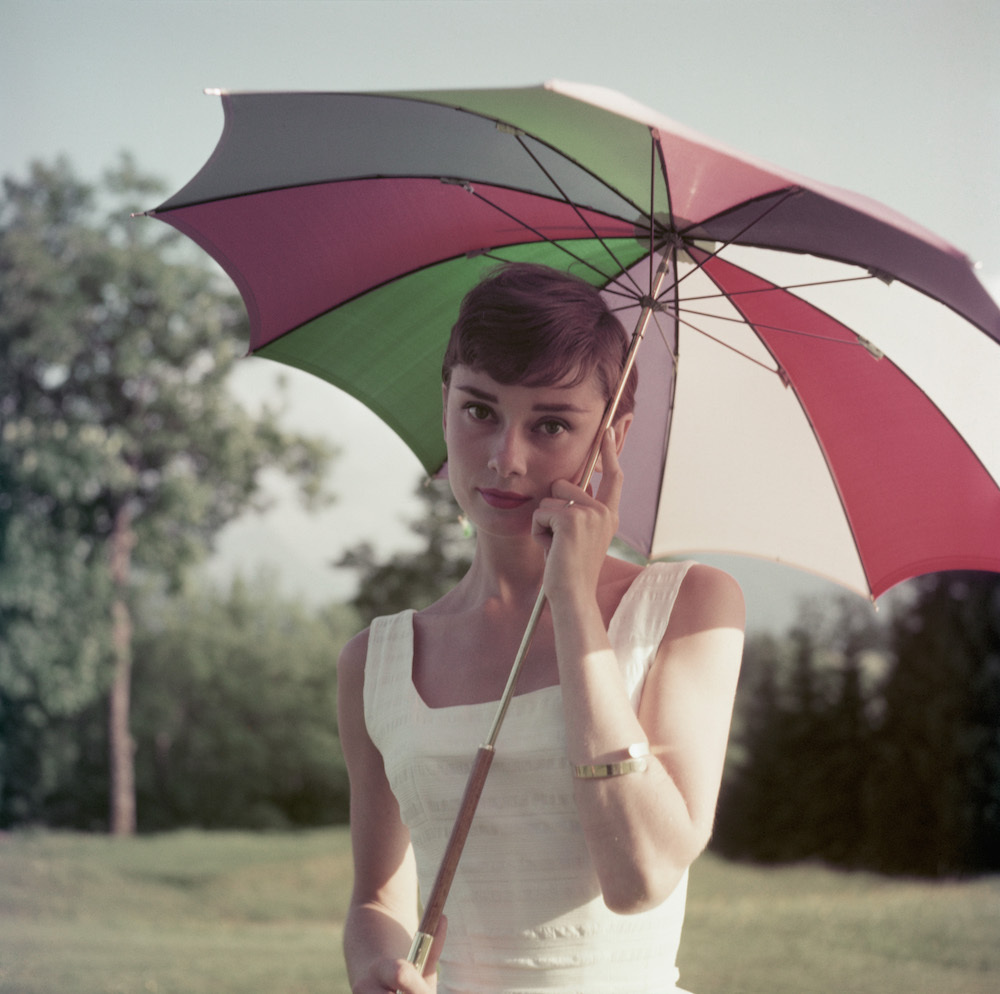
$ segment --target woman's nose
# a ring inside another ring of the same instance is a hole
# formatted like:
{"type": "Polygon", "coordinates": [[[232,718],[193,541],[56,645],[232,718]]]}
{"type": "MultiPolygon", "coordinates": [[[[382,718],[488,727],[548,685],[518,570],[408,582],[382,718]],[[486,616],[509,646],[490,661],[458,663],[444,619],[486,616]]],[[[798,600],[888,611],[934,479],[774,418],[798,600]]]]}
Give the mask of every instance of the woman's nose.
{"type": "Polygon", "coordinates": [[[488,467],[502,477],[522,475],[526,472],[526,454],[524,441],[513,426],[497,433],[493,450],[488,467]]]}

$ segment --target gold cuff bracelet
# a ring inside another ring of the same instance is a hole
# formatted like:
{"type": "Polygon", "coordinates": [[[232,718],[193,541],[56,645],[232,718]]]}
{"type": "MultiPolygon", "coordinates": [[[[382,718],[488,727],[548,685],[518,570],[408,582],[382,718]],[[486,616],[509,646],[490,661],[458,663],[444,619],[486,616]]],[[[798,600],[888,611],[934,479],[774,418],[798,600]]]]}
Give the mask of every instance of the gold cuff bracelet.
{"type": "Polygon", "coordinates": [[[650,752],[647,742],[639,742],[628,747],[627,752],[629,758],[625,760],[611,763],[591,765],[587,764],[573,766],[573,773],[576,778],[585,779],[598,779],[615,777],[638,772],[643,772],[647,769],[650,752]]]}

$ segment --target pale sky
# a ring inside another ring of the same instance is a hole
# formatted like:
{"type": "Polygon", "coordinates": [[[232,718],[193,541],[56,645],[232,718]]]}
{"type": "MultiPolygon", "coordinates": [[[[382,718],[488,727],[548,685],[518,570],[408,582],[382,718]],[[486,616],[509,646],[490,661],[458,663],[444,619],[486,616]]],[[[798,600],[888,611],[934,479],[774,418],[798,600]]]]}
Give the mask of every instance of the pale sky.
{"type": "MultiPolygon", "coordinates": [[[[85,178],[96,178],[121,150],[132,151],[141,167],[164,178],[173,193],[195,173],[216,145],[222,118],[219,100],[202,94],[204,88],[357,90],[528,85],[559,78],[608,86],[720,141],[808,176],[865,193],[916,219],[982,263],[981,277],[997,296],[1000,272],[1000,4],[993,0],[604,0],[599,2],[548,0],[368,0],[364,2],[221,0],[94,2],[0,0],[0,172],[23,175],[30,160],[65,153],[85,178]]],[[[324,566],[347,546],[367,537],[385,551],[406,540],[398,518],[414,509],[410,494],[421,475],[417,460],[371,415],[330,387],[290,370],[294,388],[291,423],[327,435],[345,449],[331,482],[342,500],[322,518],[304,518],[292,508],[233,526],[222,540],[227,562],[249,569],[261,559],[282,565],[289,589],[322,601],[346,594],[351,579],[324,566]]],[[[752,627],[787,624],[800,594],[837,590],[786,568],[726,559],[746,590],[752,627]]],[[[248,402],[268,388],[264,361],[249,360],[242,380],[248,402]]]]}

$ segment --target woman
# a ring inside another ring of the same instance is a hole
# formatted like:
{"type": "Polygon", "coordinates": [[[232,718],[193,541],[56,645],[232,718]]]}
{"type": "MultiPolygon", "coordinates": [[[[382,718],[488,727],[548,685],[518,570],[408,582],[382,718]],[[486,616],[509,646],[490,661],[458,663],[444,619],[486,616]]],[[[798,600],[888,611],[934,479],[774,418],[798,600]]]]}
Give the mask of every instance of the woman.
{"type": "Polygon", "coordinates": [[[634,376],[624,392],[616,419],[601,442],[597,493],[577,485],[619,374],[629,339],[596,290],[578,279],[541,267],[511,264],[469,292],[455,326],[442,369],[449,484],[477,536],[472,568],[452,591],[423,611],[379,619],[344,648],[340,662],[340,732],[350,775],[355,882],[343,943],[354,992],[546,992],[656,994],[677,990],[675,960],[684,908],[687,869],[711,835],[742,648],[744,604],[737,584],[723,572],[692,563],[638,566],[608,556],[623,480],[618,458],[633,419],[634,376]],[[486,736],[540,585],[548,598],[497,743],[496,756],[448,899],[448,926],[439,930],[423,976],[406,959],[422,893],[427,894],[439,864],[476,749],[486,736]]]}

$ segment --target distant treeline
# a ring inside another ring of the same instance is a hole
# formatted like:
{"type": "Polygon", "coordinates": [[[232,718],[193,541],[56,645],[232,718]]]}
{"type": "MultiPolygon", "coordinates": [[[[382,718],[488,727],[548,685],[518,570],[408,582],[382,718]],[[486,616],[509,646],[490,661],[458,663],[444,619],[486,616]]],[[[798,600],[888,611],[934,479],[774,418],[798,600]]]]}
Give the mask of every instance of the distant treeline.
{"type": "Polygon", "coordinates": [[[907,585],[908,598],[896,604],[892,617],[878,624],[872,608],[849,596],[830,607],[804,606],[799,622],[783,637],[755,637],[747,645],[730,757],[721,798],[713,847],[726,856],[772,862],[818,859],[834,865],[892,873],[936,876],[1000,870],[1000,576],[986,573],[928,575],[907,585]]]}
{"type": "MultiPolygon", "coordinates": [[[[987,574],[942,574],[913,582],[908,597],[882,622],[860,598],[802,605],[799,622],[784,635],[754,635],[748,640],[727,768],[712,848],[727,857],[766,862],[810,860],[889,873],[940,876],[1000,870],[1000,577],[987,574]]],[[[340,647],[365,619],[352,605],[312,612],[285,598],[268,580],[236,581],[228,592],[208,591],[149,600],[136,633],[133,715],[140,831],[195,826],[218,828],[293,828],[347,820],[347,781],[336,733],[335,660],[340,647]]],[[[107,829],[108,787],[105,702],[99,698],[67,717],[47,723],[39,709],[14,708],[4,699],[1,824],[5,827],[35,823],[92,830],[107,829]]],[[[360,603],[387,588],[387,566],[369,558],[358,596],[360,603]]],[[[412,561],[394,590],[404,600],[420,576],[412,561]]]]}

